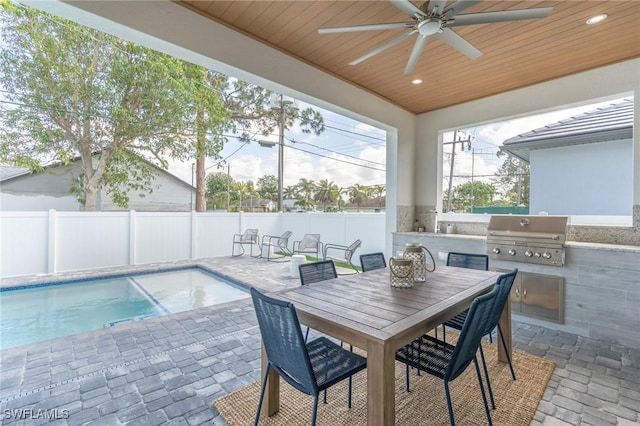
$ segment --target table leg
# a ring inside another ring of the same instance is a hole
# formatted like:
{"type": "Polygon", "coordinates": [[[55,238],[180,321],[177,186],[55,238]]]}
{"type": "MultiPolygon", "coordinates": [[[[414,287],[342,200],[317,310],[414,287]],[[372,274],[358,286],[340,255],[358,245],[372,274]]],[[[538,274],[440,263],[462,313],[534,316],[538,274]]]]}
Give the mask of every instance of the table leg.
{"type": "MultiPolygon", "coordinates": [[[[265,390],[265,394],[263,402],[263,407],[261,411],[262,415],[266,414],[269,416],[275,415],[279,410],[279,395],[280,382],[278,374],[271,368],[268,378],[267,376],[267,385],[265,390]]],[[[267,365],[267,359],[266,352],[263,344],[262,349],[262,368],[261,377],[264,377],[267,365]]]]}
{"type": "Polygon", "coordinates": [[[395,424],[395,350],[388,345],[381,343],[369,342],[367,349],[367,425],[384,425],[389,426],[395,424]]]}
{"type": "MultiPolygon", "coordinates": [[[[504,333],[503,335],[506,346],[508,351],[509,357],[513,358],[512,355],[512,338],[511,315],[511,303],[508,298],[503,310],[500,319],[500,327],[504,333]]],[[[497,336],[498,360],[502,362],[508,362],[505,350],[502,344],[499,336],[497,336]]]]}

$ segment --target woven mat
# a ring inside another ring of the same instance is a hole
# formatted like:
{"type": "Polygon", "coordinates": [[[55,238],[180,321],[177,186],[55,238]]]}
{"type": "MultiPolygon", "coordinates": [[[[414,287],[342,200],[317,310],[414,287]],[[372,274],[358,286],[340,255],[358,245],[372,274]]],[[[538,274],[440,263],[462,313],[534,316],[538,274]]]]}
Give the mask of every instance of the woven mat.
{"type": "MultiPolygon", "coordinates": [[[[515,426],[519,425],[528,426],[533,418],[537,408],[555,368],[555,363],[514,349],[513,360],[517,380],[513,381],[507,364],[498,362],[496,346],[487,342],[483,344],[497,409],[490,411],[494,425],[515,426]]],[[[418,376],[413,371],[410,376],[411,393],[405,391],[404,365],[396,361],[396,424],[405,426],[420,425],[449,425],[449,420],[443,384],[441,380],[424,373],[418,376]]],[[[353,409],[347,409],[347,382],[339,383],[328,390],[328,404],[322,404],[322,395],[319,403],[317,425],[366,425],[366,370],[354,376],[353,409]]],[[[450,384],[455,420],[459,426],[486,424],[486,417],[474,368],[471,364],[464,373],[450,384]]],[[[244,426],[253,424],[260,392],[260,382],[255,382],[243,388],[214,401],[214,407],[218,410],[229,426],[244,426]]],[[[293,388],[281,379],[280,394],[280,410],[276,415],[266,419],[262,416],[259,425],[310,425],[313,399],[293,388]]],[[[455,333],[447,332],[447,341],[455,342],[455,333]]]]}

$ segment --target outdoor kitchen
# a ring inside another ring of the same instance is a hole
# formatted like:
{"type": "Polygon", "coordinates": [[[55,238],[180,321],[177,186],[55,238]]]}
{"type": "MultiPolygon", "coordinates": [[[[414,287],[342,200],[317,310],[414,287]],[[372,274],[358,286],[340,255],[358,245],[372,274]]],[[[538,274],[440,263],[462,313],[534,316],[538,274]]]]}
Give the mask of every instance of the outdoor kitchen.
{"type": "Polygon", "coordinates": [[[535,215],[526,216],[510,215],[494,215],[488,221],[481,215],[476,222],[447,222],[428,228],[439,232],[394,232],[393,252],[403,249],[407,243],[421,243],[432,252],[438,264],[445,265],[447,252],[486,253],[490,258],[489,266],[491,270],[508,271],[518,267],[519,272],[511,294],[512,314],[516,320],[604,340],[640,349],[640,320],[637,314],[640,290],[640,265],[637,260],[640,250],[638,245],[614,243],[620,233],[629,238],[637,238],[638,232],[637,217],[633,227],[608,226],[572,226],[570,216],[535,215]],[[446,233],[447,223],[452,224],[453,232],[446,233]],[[583,241],[572,241],[572,234],[583,241]],[[584,241],[586,234],[593,242],[584,241]]]}

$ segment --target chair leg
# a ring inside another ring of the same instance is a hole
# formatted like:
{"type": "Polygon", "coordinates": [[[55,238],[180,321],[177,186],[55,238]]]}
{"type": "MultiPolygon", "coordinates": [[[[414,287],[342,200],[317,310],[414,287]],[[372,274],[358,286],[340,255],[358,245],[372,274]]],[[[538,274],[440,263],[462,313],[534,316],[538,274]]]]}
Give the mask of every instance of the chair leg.
{"type": "Polygon", "coordinates": [[[445,343],[446,343],[446,327],[443,323],[442,325],[442,329],[443,337],[442,341],[445,343]]]}
{"type": "Polygon", "coordinates": [[[511,357],[507,348],[506,342],[503,334],[500,325],[498,325],[498,333],[500,337],[507,359],[510,369],[513,380],[516,380],[516,377],[512,363],[511,357]]]}
{"type": "Polygon", "coordinates": [[[307,342],[310,328],[308,326],[307,329],[305,333],[305,336],[304,341],[307,342]]]}
{"type": "Polygon", "coordinates": [[[482,346],[480,344],[479,348],[485,376],[487,382],[487,386],[489,393],[492,409],[495,409],[495,403],[491,385],[488,371],[484,354],[482,346]]]}
{"type": "Polygon", "coordinates": [[[316,424],[317,415],[318,405],[318,395],[315,395],[314,397],[314,401],[312,417],[311,426],[315,426],[316,424]]]}
{"type": "Polygon", "coordinates": [[[410,392],[409,377],[409,371],[410,369],[408,364],[405,364],[406,370],[405,374],[406,378],[406,391],[409,392],[410,392]]]}
{"type": "Polygon", "coordinates": [[[446,396],[447,404],[450,420],[450,422],[451,426],[455,426],[455,421],[451,400],[451,398],[448,381],[444,381],[445,394],[446,396]]]}
{"type": "Polygon", "coordinates": [[[348,409],[351,409],[352,407],[352,376],[350,376],[348,380],[348,409]]]}
{"type": "Polygon", "coordinates": [[[492,421],[490,411],[488,405],[486,396],[484,388],[478,363],[477,361],[477,357],[474,356],[474,364],[476,371],[477,376],[483,400],[485,411],[487,418],[489,426],[492,426],[492,421]]]}
{"type": "Polygon", "coordinates": [[[245,252],[243,245],[234,242],[232,246],[232,257],[237,257],[242,256],[245,252]],[[239,245],[241,250],[239,254],[235,254],[235,246],[238,245],[239,245]]]}
{"type": "Polygon", "coordinates": [[[270,364],[268,364],[263,379],[260,396],[258,404],[257,411],[254,423],[254,426],[257,426],[259,421],[260,414],[261,408],[263,401],[266,388],[267,379],[270,371],[270,364]]]}

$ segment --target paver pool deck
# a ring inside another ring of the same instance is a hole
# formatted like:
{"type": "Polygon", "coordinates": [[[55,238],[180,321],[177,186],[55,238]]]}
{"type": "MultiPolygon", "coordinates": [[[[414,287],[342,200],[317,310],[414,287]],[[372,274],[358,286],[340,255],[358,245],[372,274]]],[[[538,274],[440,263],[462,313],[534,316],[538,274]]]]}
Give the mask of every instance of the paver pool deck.
{"type": "MultiPolygon", "coordinates": [[[[32,425],[50,423],[49,414],[67,418],[56,419],[52,424],[71,425],[151,425],[168,424],[172,425],[225,424],[212,405],[213,401],[260,378],[260,335],[250,298],[236,302],[145,320],[0,351],[0,423],[32,425]]],[[[640,351],[531,324],[513,319],[513,340],[515,348],[555,361],[557,367],[531,425],[640,425],[640,351]]],[[[225,257],[151,265],[156,268],[198,265],[267,291],[271,291],[299,285],[299,280],[290,277],[288,263],[276,263],[244,256],[235,258],[225,257]]],[[[3,279],[3,285],[17,285],[44,281],[42,276],[3,279]]],[[[133,267],[104,269],[101,274],[125,273],[149,270],[149,264],[133,267]]],[[[59,273],[51,280],[62,280],[87,276],[86,272],[59,273]]]]}

